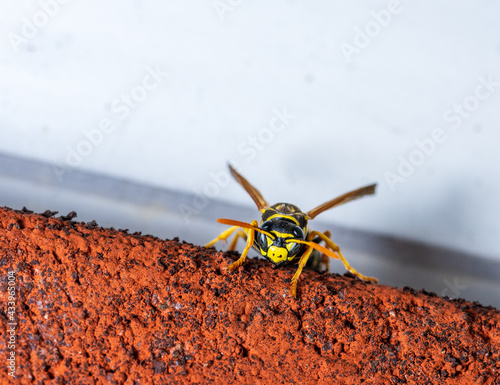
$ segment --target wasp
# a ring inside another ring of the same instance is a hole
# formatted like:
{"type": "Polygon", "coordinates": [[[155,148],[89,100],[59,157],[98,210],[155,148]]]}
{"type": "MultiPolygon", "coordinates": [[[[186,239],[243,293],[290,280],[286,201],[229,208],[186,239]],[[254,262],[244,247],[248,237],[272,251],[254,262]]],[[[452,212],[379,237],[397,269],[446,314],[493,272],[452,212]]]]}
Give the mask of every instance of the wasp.
{"type": "Polygon", "coordinates": [[[239,259],[225,268],[230,272],[242,265],[246,259],[248,251],[253,247],[276,268],[293,263],[298,263],[298,268],[292,278],[290,292],[292,297],[296,297],[297,283],[300,275],[314,251],[316,255],[322,252],[323,261],[329,257],[341,260],[347,270],[364,281],[377,282],[376,278],[364,276],[351,267],[341,252],[339,247],[331,240],[329,231],[321,232],[309,229],[308,222],[324,211],[364,196],[374,194],[376,184],[369,185],[349,192],[324,203],[309,211],[303,212],[295,205],[287,203],[277,203],[273,205],[269,205],[258,190],[252,185],[230,165],[228,165],[232,175],[251,197],[262,214],[260,224],[255,219],[250,223],[229,219],[217,219],[219,223],[232,226],[204,246],[209,248],[219,241],[226,241],[232,234],[236,233],[228,249],[234,250],[240,238],[246,239],[246,245],[239,259]],[[324,242],[325,246],[321,246],[319,242],[324,242]]]}

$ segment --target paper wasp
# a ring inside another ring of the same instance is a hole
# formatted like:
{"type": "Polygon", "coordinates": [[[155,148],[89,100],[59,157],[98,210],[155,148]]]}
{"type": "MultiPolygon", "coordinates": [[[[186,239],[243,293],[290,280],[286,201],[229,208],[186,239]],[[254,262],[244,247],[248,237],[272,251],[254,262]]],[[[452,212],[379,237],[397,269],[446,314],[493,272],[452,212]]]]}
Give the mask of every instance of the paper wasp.
{"type": "Polygon", "coordinates": [[[252,246],[277,268],[298,261],[298,268],[291,281],[291,295],[296,298],[296,289],[299,276],[314,250],[325,256],[341,260],[347,270],[356,276],[366,281],[377,282],[375,278],[364,276],[352,268],[342,254],[338,246],[331,240],[329,231],[321,232],[309,229],[308,222],[321,213],[329,209],[366,195],[374,194],[376,184],[369,185],[347,193],[329,201],[305,213],[293,204],[283,203],[269,205],[258,190],[254,187],[229,164],[231,174],[253,199],[262,215],[260,225],[255,220],[249,223],[228,219],[218,219],[219,223],[232,226],[208,243],[205,247],[210,247],[220,240],[224,241],[236,232],[228,250],[235,250],[239,238],[246,238],[246,245],[239,259],[226,268],[230,272],[237,268],[244,263],[249,250],[252,246]],[[319,242],[324,242],[326,247],[321,246],[319,242]]]}

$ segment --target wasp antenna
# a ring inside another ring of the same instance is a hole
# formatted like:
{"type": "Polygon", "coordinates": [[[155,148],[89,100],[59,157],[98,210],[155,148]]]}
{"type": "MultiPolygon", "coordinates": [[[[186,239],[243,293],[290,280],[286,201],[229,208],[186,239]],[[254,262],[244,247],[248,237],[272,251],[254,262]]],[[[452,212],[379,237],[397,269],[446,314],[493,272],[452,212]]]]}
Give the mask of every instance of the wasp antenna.
{"type": "Polygon", "coordinates": [[[229,169],[232,175],[235,179],[247,192],[255,202],[259,211],[261,211],[269,206],[265,199],[263,197],[261,193],[252,185],[241,175],[228,163],[229,169]]]}
{"type": "Polygon", "coordinates": [[[322,246],[315,242],[311,241],[307,241],[295,239],[293,239],[288,242],[290,242],[299,243],[307,245],[315,249],[332,258],[336,259],[340,259],[340,258],[337,254],[330,250],[322,246]]]}
{"type": "Polygon", "coordinates": [[[332,208],[348,202],[362,197],[366,195],[371,195],[375,193],[376,184],[372,184],[352,191],[344,194],[325,203],[311,210],[306,213],[308,219],[314,219],[316,216],[325,211],[332,208]]]}
{"type": "Polygon", "coordinates": [[[244,228],[252,229],[256,231],[264,234],[268,236],[273,239],[277,238],[272,234],[259,228],[259,227],[253,225],[249,223],[234,220],[230,219],[221,218],[216,220],[218,223],[234,226],[238,226],[244,228]]]}

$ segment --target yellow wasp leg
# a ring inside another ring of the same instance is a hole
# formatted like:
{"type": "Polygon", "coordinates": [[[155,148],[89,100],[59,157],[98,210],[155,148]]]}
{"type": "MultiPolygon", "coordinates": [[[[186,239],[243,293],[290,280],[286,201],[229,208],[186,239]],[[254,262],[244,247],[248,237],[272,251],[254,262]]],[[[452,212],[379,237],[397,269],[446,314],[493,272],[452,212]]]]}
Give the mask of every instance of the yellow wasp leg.
{"type": "Polygon", "coordinates": [[[295,298],[296,298],[296,290],[298,279],[311,254],[314,249],[310,245],[307,249],[302,256],[299,262],[299,266],[297,270],[292,278],[291,287],[291,296],[295,298]]]}
{"type": "Polygon", "coordinates": [[[239,230],[234,237],[229,247],[228,248],[229,251],[235,250],[238,242],[239,238],[247,238],[247,235],[245,231],[241,230],[239,230]]]}
{"type": "MultiPolygon", "coordinates": [[[[245,247],[242,253],[240,258],[235,262],[228,266],[227,267],[226,269],[230,272],[239,267],[245,261],[247,254],[249,250],[253,245],[255,236],[255,230],[251,228],[249,228],[245,231],[247,231],[247,242],[245,247]]],[[[258,226],[258,224],[256,220],[255,220],[250,223],[254,226],[258,226]]]]}
{"type": "Polygon", "coordinates": [[[369,277],[361,274],[351,267],[350,265],[342,254],[339,247],[329,237],[330,233],[328,232],[323,233],[316,231],[311,231],[308,236],[308,240],[311,240],[317,236],[324,241],[327,247],[328,247],[338,255],[342,261],[346,269],[347,270],[359,278],[363,280],[373,282],[379,281],[373,277],[369,277]]]}
{"type": "MultiPolygon", "coordinates": [[[[328,272],[329,270],[329,256],[326,254],[322,253],[320,258],[319,265],[323,267],[323,270],[318,270],[320,271],[324,271],[328,272]]],[[[330,239],[331,235],[330,231],[325,231],[323,234],[330,239]]]]}
{"type": "Polygon", "coordinates": [[[238,226],[233,226],[222,232],[219,236],[215,238],[204,246],[206,247],[210,247],[214,245],[216,243],[221,240],[224,241],[229,237],[230,237],[232,233],[233,233],[241,227],[238,226]]]}

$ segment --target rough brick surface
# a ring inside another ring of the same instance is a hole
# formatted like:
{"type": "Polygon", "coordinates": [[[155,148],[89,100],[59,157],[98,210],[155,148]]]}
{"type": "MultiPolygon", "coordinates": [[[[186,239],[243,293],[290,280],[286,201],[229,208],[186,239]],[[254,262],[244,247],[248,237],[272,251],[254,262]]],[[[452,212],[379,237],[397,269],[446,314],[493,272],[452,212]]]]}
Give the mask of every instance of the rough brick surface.
{"type": "MultiPolygon", "coordinates": [[[[273,269],[266,261],[251,259],[233,274],[226,274],[223,268],[238,256],[171,240],[167,241],[71,221],[71,217],[59,219],[49,218],[52,213],[43,215],[0,209],[0,259],[2,336],[7,328],[7,271],[16,271],[16,371],[18,383],[92,384],[97,383],[135,384],[166,383],[178,384],[237,383],[260,384],[500,384],[500,311],[461,300],[447,300],[429,293],[365,283],[352,277],[305,272],[301,275],[297,300],[288,297],[289,282],[295,268],[273,269]]],[[[8,378],[6,360],[9,351],[5,337],[0,340],[0,377],[8,378]]]]}

